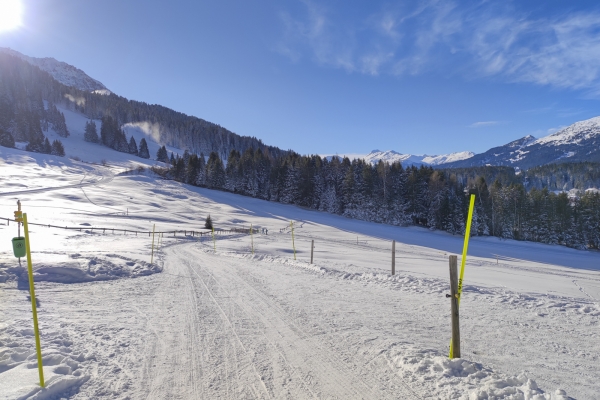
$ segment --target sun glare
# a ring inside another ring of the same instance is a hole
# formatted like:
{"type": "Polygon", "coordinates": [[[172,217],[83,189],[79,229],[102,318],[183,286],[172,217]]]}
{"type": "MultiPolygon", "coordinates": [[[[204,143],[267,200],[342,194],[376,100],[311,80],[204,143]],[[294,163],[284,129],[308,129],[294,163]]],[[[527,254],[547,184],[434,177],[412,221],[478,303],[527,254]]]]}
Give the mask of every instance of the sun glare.
{"type": "Polygon", "coordinates": [[[20,0],[0,0],[0,32],[11,30],[16,28],[21,25],[21,14],[22,10],[20,0]]]}

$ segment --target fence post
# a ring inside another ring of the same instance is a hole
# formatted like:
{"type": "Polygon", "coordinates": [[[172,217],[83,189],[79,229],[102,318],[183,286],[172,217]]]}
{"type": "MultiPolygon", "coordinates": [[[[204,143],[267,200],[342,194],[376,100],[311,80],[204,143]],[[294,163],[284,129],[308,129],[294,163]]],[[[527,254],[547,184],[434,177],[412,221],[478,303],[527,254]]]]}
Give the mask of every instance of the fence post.
{"type": "Polygon", "coordinates": [[[313,264],[313,260],[314,248],[314,240],[315,239],[311,240],[311,259],[310,264],[313,264]]]}
{"type": "Polygon", "coordinates": [[[391,275],[395,275],[395,240],[393,240],[392,245],[392,264],[391,275]]]}
{"type": "Polygon", "coordinates": [[[154,244],[155,227],[155,223],[153,226],[152,237],[152,246],[151,261],[151,265],[153,264],[153,260],[154,244]]]}
{"type": "Polygon", "coordinates": [[[294,256],[294,260],[296,260],[296,255],[294,239],[294,234],[293,221],[290,221],[291,231],[292,236],[292,240],[294,256]]]}
{"type": "Polygon", "coordinates": [[[216,243],[215,238],[214,227],[210,228],[212,229],[212,235],[213,239],[214,251],[216,254],[216,243]]]}
{"type": "Polygon", "coordinates": [[[253,225],[251,224],[250,230],[251,238],[252,254],[253,256],[254,254],[253,237],[253,225]]]}
{"type": "Polygon", "coordinates": [[[452,332],[452,338],[449,358],[461,358],[460,347],[459,313],[458,298],[458,282],[457,259],[457,255],[449,255],[450,281],[451,314],[452,332]]]}

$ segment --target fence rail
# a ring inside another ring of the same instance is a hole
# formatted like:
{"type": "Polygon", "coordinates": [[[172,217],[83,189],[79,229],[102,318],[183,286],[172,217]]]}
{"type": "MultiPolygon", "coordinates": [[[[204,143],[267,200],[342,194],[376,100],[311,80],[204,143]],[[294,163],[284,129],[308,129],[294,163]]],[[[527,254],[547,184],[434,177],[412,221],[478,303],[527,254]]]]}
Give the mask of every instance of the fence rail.
{"type": "MultiPolygon", "coordinates": [[[[102,233],[123,233],[123,235],[130,234],[147,234],[151,236],[153,232],[151,231],[142,231],[123,229],[98,227],[86,226],[71,227],[67,226],[60,226],[48,224],[30,223],[27,225],[69,230],[76,230],[81,232],[86,231],[91,231],[92,233],[95,231],[102,231],[102,233]]],[[[170,231],[155,231],[154,234],[173,235],[175,238],[178,233],[183,233],[184,236],[189,236],[193,237],[200,236],[209,235],[213,232],[210,230],[205,231],[185,230],[174,230],[170,231]]],[[[218,235],[233,233],[251,234],[250,229],[242,228],[232,228],[230,229],[215,229],[214,233],[218,235]]],[[[17,223],[14,219],[6,218],[0,218],[0,220],[3,220],[7,222],[7,226],[9,226],[11,222],[17,223]]],[[[258,233],[258,229],[252,229],[252,233],[258,233]]]]}

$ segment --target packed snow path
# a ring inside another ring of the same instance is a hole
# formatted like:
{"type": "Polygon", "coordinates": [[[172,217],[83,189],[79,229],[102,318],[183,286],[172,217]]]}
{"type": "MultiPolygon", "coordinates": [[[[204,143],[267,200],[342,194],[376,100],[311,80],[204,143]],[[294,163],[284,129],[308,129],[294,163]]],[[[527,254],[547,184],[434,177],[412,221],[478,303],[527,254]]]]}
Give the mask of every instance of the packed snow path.
{"type": "MultiPolygon", "coordinates": [[[[149,361],[145,367],[143,381],[148,382],[149,398],[379,398],[419,398],[388,366],[389,360],[379,354],[365,354],[356,359],[357,344],[338,339],[314,320],[317,304],[326,304],[339,296],[308,283],[316,277],[308,275],[304,281],[296,281],[298,272],[282,270],[231,258],[224,262],[222,257],[196,250],[197,244],[172,247],[167,250],[164,268],[165,283],[158,287],[156,307],[148,317],[148,326],[155,334],[155,340],[148,342],[149,361]],[[299,297],[291,294],[305,284],[307,290],[299,297]],[[272,282],[268,282],[269,275],[282,275],[272,282]],[[280,295],[286,292],[292,295],[286,299],[280,295]]],[[[325,322],[343,330],[350,328],[339,324],[334,320],[325,322]]],[[[353,307],[357,300],[347,299],[353,307]]]]}

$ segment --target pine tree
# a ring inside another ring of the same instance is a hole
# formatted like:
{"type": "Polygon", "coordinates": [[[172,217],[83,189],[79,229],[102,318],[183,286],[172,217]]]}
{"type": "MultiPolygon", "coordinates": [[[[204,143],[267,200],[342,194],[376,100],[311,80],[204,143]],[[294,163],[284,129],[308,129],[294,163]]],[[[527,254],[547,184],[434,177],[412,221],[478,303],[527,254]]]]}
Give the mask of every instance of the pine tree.
{"type": "MultiPolygon", "coordinates": [[[[129,153],[137,156],[138,154],[138,148],[135,140],[133,136],[131,136],[128,146],[129,153]]],[[[141,143],[140,144],[141,146],[141,143]]]]}
{"type": "Polygon", "coordinates": [[[54,140],[51,147],[51,153],[52,155],[64,157],[65,156],[65,152],[64,147],[61,141],[57,140],[54,140]]]}
{"type": "Polygon", "coordinates": [[[207,187],[220,189],[224,187],[225,181],[225,172],[224,168],[223,163],[220,158],[216,152],[211,152],[209,159],[206,165],[206,183],[207,187]]]}
{"type": "Polygon", "coordinates": [[[95,122],[93,120],[89,120],[91,121],[86,122],[84,138],[84,140],[90,142],[95,143],[99,143],[99,139],[95,122]]]}
{"type": "Polygon", "coordinates": [[[12,148],[16,147],[15,146],[15,141],[12,135],[8,132],[1,129],[0,130],[0,146],[12,148]]]}
{"type": "Polygon", "coordinates": [[[117,129],[116,122],[113,118],[106,114],[102,119],[100,131],[100,136],[102,144],[109,147],[114,148],[115,138],[115,132],[118,128],[117,129]]]}
{"type": "Polygon", "coordinates": [[[213,229],[213,223],[209,213],[205,221],[205,228],[209,229],[213,229]]]}
{"type": "Polygon", "coordinates": [[[52,150],[52,147],[47,137],[45,137],[43,144],[43,148],[42,152],[46,154],[51,154],[52,150]]]}
{"type": "Polygon", "coordinates": [[[168,163],[169,161],[169,159],[167,151],[165,146],[164,145],[158,149],[156,156],[156,160],[162,162],[168,163]]]}
{"type": "Polygon", "coordinates": [[[140,141],[139,153],[139,157],[146,159],[150,159],[150,155],[147,143],[144,137],[140,141]]]}

